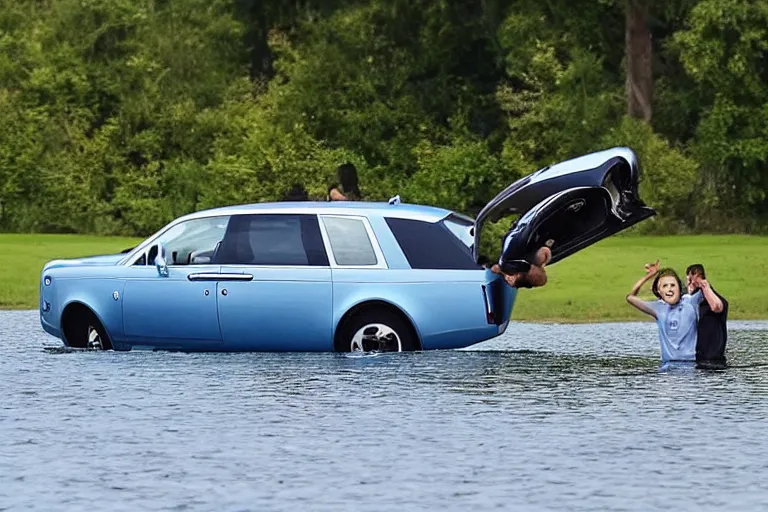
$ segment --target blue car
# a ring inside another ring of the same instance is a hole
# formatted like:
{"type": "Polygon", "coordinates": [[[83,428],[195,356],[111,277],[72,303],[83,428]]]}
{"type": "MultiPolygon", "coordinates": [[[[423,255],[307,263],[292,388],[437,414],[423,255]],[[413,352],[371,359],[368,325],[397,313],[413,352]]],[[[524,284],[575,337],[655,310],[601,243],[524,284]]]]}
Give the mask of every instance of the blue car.
{"type": "Polygon", "coordinates": [[[121,254],[49,262],[43,268],[40,285],[40,318],[43,329],[69,347],[85,349],[207,351],[406,351],[461,348],[498,336],[506,330],[518,291],[489,269],[477,247],[483,223],[510,215],[521,215],[502,241],[501,266],[513,266],[545,239],[552,240],[552,263],[655,214],[637,196],[639,169],[635,155],[627,148],[614,148],[543,169],[511,185],[485,207],[476,220],[451,211],[430,206],[401,204],[396,198],[386,203],[346,202],[290,202],[231,206],[193,213],[172,222],[134,248],[121,254]]]}

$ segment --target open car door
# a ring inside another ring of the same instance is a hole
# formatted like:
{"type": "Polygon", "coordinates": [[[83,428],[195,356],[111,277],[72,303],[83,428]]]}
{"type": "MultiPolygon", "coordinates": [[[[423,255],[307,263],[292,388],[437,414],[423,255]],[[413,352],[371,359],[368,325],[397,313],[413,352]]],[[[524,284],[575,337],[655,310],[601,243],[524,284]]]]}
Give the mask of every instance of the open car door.
{"type": "Polygon", "coordinates": [[[495,222],[506,216],[521,215],[505,236],[499,263],[504,272],[526,272],[530,266],[530,255],[546,244],[552,251],[551,264],[656,214],[654,210],[643,203],[638,194],[639,164],[635,154],[630,148],[613,148],[608,150],[593,153],[546,167],[515,182],[500,193],[482,209],[475,221],[473,255],[478,264],[482,259],[479,254],[480,238],[484,223],[489,220],[495,222]]]}

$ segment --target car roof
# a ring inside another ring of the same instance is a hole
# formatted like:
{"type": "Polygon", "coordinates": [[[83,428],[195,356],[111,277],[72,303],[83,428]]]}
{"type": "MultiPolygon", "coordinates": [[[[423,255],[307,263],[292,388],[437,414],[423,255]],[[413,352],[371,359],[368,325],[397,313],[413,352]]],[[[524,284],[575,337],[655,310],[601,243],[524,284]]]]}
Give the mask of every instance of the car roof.
{"type": "Polygon", "coordinates": [[[392,204],[385,202],[368,202],[346,201],[323,202],[301,201],[299,202],[279,202],[247,204],[221,207],[192,213],[178,219],[179,221],[212,216],[226,215],[278,213],[298,213],[350,215],[371,215],[420,220],[430,222],[436,222],[455,212],[446,209],[430,206],[404,203],[392,204]]]}

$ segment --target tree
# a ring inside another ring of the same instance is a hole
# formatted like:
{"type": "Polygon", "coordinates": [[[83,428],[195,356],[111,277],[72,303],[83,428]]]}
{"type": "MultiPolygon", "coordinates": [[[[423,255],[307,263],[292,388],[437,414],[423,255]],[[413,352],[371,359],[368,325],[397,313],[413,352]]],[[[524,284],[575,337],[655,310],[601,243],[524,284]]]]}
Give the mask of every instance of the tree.
{"type": "Polygon", "coordinates": [[[629,116],[651,122],[653,97],[653,78],[651,33],[648,26],[649,0],[626,0],[625,13],[626,20],[625,24],[626,70],[626,80],[627,112],[629,116]]]}

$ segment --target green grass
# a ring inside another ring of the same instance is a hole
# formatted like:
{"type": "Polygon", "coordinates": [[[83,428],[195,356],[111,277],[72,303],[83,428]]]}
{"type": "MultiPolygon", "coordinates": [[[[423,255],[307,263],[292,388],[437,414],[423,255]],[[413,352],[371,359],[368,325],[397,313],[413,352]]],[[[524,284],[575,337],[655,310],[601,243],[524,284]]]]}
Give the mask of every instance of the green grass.
{"type": "Polygon", "coordinates": [[[45,263],[54,259],[71,258],[114,253],[135,245],[139,240],[130,238],[71,235],[34,235],[0,234],[0,309],[34,309],[38,308],[40,274],[45,263]]]}
{"type": "MultiPolygon", "coordinates": [[[[659,259],[662,267],[672,267],[682,275],[689,264],[703,263],[712,286],[729,301],[729,319],[768,319],[768,237],[725,235],[642,237],[638,236],[614,237],[598,243],[548,268],[549,283],[543,288],[520,290],[512,319],[530,321],[586,322],[638,320],[648,320],[647,316],[637,311],[626,303],[625,297],[636,281],[644,275],[644,265],[659,259]]],[[[642,288],[640,295],[652,300],[649,283],[642,288]]]]}
{"type": "MultiPolygon", "coordinates": [[[[647,320],[646,316],[636,311],[626,303],[625,296],[632,286],[643,274],[643,265],[658,258],[663,266],[671,266],[682,273],[690,263],[701,263],[705,265],[711,284],[730,301],[729,319],[768,319],[768,237],[742,236],[708,236],[629,237],[613,237],[588,248],[548,268],[549,282],[544,288],[520,290],[513,314],[513,320],[533,321],[586,322],[636,320],[647,320]]],[[[114,253],[136,244],[139,239],[69,235],[18,235],[0,234],[0,309],[37,309],[40,272],[44,263],[52,259],[114,253]]],[[[647,284],[640,294],[652,299],[647,284]]]]}

